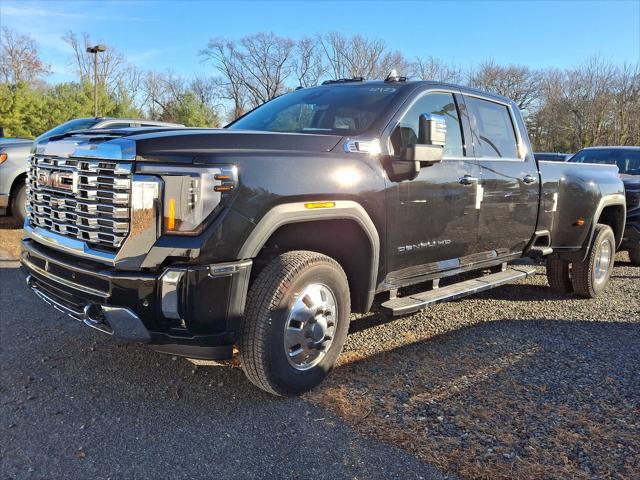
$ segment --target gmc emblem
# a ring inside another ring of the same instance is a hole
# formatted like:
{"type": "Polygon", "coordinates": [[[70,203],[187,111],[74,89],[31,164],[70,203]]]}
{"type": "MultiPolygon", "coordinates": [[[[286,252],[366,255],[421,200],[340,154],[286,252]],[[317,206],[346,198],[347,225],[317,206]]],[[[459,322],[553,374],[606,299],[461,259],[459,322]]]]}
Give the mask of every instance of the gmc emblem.
{"type": "Polygon", "coordinates": [[[46,169],[39,169],[37,173],[36,180],[37,185],[40,186],[53,188],[70,191],[77,194],[78,180],[78,176],[77,172],[59,171],[53,171],[46,169]]]}

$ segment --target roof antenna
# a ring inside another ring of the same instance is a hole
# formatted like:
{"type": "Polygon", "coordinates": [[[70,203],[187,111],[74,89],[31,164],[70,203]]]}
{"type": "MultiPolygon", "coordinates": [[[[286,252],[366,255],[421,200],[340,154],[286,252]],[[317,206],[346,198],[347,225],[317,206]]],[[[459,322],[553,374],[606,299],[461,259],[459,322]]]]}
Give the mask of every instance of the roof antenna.
{"type": "Polygon", "coordinates": [[[392,69],[390,73],[387,76],[384,81],[387,82],[404,82],[408,79],[407,78],[403,76],[399,76],[396,69],[392,69]]]}

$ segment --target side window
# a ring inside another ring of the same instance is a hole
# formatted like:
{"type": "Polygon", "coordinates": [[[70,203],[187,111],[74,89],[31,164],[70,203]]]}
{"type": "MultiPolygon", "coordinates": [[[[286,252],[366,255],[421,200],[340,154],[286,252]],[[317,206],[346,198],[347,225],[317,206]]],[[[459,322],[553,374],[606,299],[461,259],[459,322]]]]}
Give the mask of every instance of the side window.
{"type": "Polygon", "coordinates": [[[457,108],[453,95],[449,93],[430,93],[418,99],[400,121],[399,125],[391,135],[391,142],[395,153],[399,154],[402,147],[413,145],[418,142],[419,124],[419,118],[421,114],[436,114],[445,117],[447,126],[446,143],[443,152],[443,157],[460,157],[464,156],[460,122],[457,108]]]}
{"type": "Polygon", "coordinates": [[[473,97],[464,97],[469,113],[476,156],[488,158],[518,159],[517,143],[514,128],[508,106],[473,97]]]}

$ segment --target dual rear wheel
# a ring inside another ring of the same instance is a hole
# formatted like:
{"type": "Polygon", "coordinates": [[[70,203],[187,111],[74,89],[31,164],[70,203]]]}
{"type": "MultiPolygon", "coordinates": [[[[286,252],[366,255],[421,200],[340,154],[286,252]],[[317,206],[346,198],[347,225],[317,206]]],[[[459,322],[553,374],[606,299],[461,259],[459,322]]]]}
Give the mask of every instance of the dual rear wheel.
{"type": "Polygon", "coordinates": [[[583,261],[570,263],[554,254],[547,259],[547,277],[550,287],[560,293],[575,293],[583,297],[594,298],[606,288],[614,265],[615,247],[616,243],[612,229],[607,225],[597,224],[587,256],[583,261]]]}

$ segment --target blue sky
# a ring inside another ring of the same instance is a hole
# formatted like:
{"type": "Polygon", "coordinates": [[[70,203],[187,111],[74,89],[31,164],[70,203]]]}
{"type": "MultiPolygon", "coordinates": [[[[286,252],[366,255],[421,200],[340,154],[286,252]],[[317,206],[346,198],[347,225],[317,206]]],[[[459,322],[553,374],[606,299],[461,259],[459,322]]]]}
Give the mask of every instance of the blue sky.
{"type": "Polygon", "coordinates": [[[43,58],[53,69],[52,81],[73,80],[69,65],[71,49],[59,38],[70,30],[90,33],[94,40],[113,45],[123,52],[131,62],[145,69],[168,70],[184,75],[209,72],[211,68],[201,63],[198,53],[212,36],[236,38],[259,31],[270,31],[295,38],[310,34],[335,30],[346,34],[357,33],[385,39],[390,46],[401,51],[408,57],[433,56],[465,68],[490,57],[501,63],[517,63],[537,67],[562,67],[579,63],[591,55],[600,54],[618,63],[640,61],[640,1],[539,1],[377,2],[369,1],[265,2],[163,1],[24,1],[0,0],[0,24],[33,36],[40,45],[43,58]]]}

